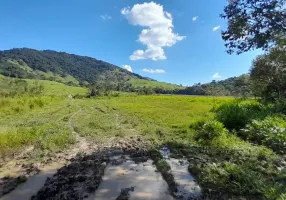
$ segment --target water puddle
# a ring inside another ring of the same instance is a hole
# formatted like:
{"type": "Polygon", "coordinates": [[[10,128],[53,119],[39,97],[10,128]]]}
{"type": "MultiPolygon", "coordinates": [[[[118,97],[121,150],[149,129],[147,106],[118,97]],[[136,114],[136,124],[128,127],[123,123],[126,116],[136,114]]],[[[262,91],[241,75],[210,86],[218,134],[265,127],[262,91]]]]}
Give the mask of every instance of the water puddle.
{"type": "Polygon", "coordinates": [[[118,162],[121,159],[117,159],[116,161],[117,164],[111,162],[111,163],[107,165],[103,179],[103,181],[98,188],[95,193],[93,199],[100,200],[107,200],[105,199],[115,200],[120,194],[122,189],[128,188],[132,188],[129,193],[129,199],[138,200],[160,200],[158,199],[170,200],[174,198],[169,194],[168,190],[168,186],[166,182],[162,178],[161,174],[156,172],[156,167],[153,165],[151,160],[148,160],[145,162],[137,164],[133,161],[129,159],[127,159],[121,162],[118,162]]]}
{"type": "Polygon", "coordinates": [[[59,163],[54,163],[50,165],[49,165],[44,168],[41,169],[40,173],[36,175],[29,178],[25,183],[21,184],[14,190],[6,195],[2,196],[0,200],[20,200],[18,199],[25,200],[30,200],[32,196],[38,192],[44,185],[46,180],[48,177],[52,177],[57,171],[57,169],[61,168],[63,165],[59,163]]]}
{"type": "Polygon", "coordinates": [[[192,177],[188,170],[188,166],[189,164],[187,160],[185,159],[180,159],[170,158],[170,151],[168,147],[164,146],[165,147],[162,147],[160,151],[161,155],[165,158],[167,163],[170,165],[172,174],[174,175],[175,182],[179,185],[177,187],[178,191],[176,195],[176,196],[181,199],[190,199],[201,196],[201,190],[200,186],[196,183],[194,177],[192,177]]]}

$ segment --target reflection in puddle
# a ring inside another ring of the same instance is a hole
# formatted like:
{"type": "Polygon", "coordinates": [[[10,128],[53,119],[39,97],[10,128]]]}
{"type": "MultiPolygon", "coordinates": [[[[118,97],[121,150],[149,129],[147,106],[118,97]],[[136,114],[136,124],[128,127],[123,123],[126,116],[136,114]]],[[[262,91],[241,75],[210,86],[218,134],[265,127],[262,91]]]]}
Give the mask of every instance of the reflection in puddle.
{"type": "Polygon", "coordinates": [[[52,177],[57,171],[57,169],[61,168],[63,165],[58,163],[54,163],[50,165],[45,167],[46,168],[42,168],[40,173],[28,179],[25,183],[21,184],[14,190],[8,194],[1,197],[0,200],[30,200],[32,196],[38,192],[41,189],[45,182],[48,177],[52,177]]]}
{"type": "Polygon", "coordinates": [[[197,197],[201,196],[201,189],[194,179],[190,174],[188,170],[188,166],[189,164],[187,161],[171,158],[166,160],[166,162],[170,165],[172,174],[174,175],[175,182],[178,184],[177,188],[178,190],[177,195],[178,197],[182,197],[184,199],[188,199],[192,197],[197,197]]]}
{"type": "Polygon", "coordinates": [[[105,200],[107,199],[114,200],[120,195],[121,189],[127,188],[134,187],[134,191],[130,193],[130,199],[138,200],[142,199],[157,200],[163,199],[166,200],[173,199],[168,190],[168,186],[160,174],[155,172],[156,169],[151,160],[143,163],[137,164],[130,160],[127,160],[120,164],[116,165],[108,164],[105,170],[103,181],[99,187],[95,192],[94,199],[99,200],[105,200]]]}
{"type": "Polygon", "coordinates": [[[197,197],[201,196],[201,189],[199,185],[195,182],[195,180],[190,174],[188,170],[188,166],[189,164],[187,160],[181,159],[170,158],[170,152],[169,147],[166,146],[162,147],[160,151],[161,155],[165,158],[167,163],[170,165],[172,174],[174,175],[175,182],[178,184],[177,189],[178,189],[177,196],[183,199],[188,199],[193,197],[197,197]]]}

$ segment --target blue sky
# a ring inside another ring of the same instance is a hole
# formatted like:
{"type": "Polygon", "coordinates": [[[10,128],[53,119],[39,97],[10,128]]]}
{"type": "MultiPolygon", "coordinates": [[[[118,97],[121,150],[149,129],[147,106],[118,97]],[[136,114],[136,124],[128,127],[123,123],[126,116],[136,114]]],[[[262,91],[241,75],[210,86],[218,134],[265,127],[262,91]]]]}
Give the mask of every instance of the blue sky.
{"type": "Polygon", "coordinates": [[[226,21],[219,17],[227,0],[159,0],[155,1],[123,0],[53,0],[45,1],[27,0],[23,1],[17,0],[0,0],[0,50],[25,47],[42,50],[49,49],[93,57],[120,66],[131,67],[133,72],[162,81],[186,85],[200,82],[205,83],[214,79],[218,80],[247,73],[252,61],[261,51],[257,50],[239,55],[228,55],[225,51],[224,43],[220,34],[226,27],[226,21]]]}

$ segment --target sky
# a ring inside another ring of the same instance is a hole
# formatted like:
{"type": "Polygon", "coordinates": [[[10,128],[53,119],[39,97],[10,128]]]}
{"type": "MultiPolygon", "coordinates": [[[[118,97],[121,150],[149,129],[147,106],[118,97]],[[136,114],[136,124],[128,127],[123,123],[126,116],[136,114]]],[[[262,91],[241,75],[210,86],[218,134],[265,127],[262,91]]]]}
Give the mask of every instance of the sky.
{"type": "Polygon", "coordinates": [[[158,0],[154,1],[126,0],[53,0],[46,1],[32,0],[0,0],[0,50],[26,47],[41,50],[47,49],[88,56],[111,63],[135,73],[161,81],[185,85],[191,85],[195,83],[205,83],[214,80],[220,80],[240,75],[249,71],[252,61],[261,51],[257,50],[239,55],[230,55],[226,53],[225,43],[221,38],[221,31],[226,30],[227,24],[225,20],[219,17],[227,3],[227,0],[158,0]]]}

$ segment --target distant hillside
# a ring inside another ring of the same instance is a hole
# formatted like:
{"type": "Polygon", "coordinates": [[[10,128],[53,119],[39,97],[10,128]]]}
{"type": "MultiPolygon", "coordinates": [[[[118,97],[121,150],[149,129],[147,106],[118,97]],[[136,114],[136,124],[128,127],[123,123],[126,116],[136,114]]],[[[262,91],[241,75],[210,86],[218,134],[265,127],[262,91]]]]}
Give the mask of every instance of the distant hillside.
{"type": "Polygon", "coordinates": [[[247,73],[237,77],[233,77],[220,81],[212,81],[211,83],[201,84],[199,83],[189,87],[187,87],[183,90],[181,90],[178,92],[182,94],[195,95],[205,95],[226,96],[252,96],[251,90],[250,87],[251,87],[250,82],[250,77],[247,73]]]}
{"type": "Polygon", "coordinates": [[[7,76],[22,78],[38,78],[43,79],[76,82],[84,82],[93,83],[102,80],[110,79],[117,81],[128,78],[133,78],[146,79],[138,75],[128,72],[128,71],[103,61],[88,57],[48,50],[41,51],[25,48],[20,49],[15,49],[4,51],[0,51],[0,73],[7,76]]]}
{"type": "Polygon", "coordinates": [[[82,56],[49,50],[40,51],[26,48],[19,49],[15,49],[3,51],[0,51],[0,74],[5,76],[21,78],[49,80],[77,86],[79,85],[96,84],[105,84],[112,88],[120,87],[127,88],[133,87],[138,88],[146,86],[146,82],[151,87],[161,87],[165,89],[169,89],[171,85],[174,88],[181,88],[181,87],[174,85],[155,81],[149,78],[146,78],[134,73],[128,71],[112,64],[99,60],[90,57],[82,56]]]}

